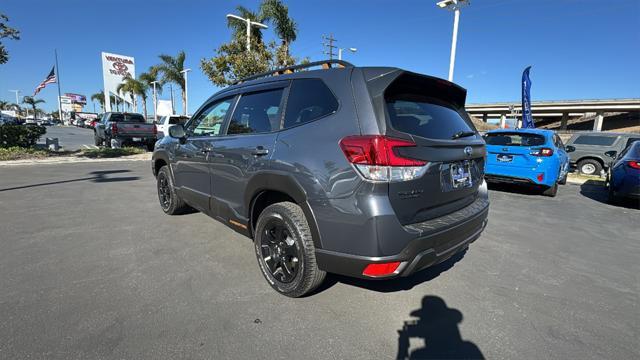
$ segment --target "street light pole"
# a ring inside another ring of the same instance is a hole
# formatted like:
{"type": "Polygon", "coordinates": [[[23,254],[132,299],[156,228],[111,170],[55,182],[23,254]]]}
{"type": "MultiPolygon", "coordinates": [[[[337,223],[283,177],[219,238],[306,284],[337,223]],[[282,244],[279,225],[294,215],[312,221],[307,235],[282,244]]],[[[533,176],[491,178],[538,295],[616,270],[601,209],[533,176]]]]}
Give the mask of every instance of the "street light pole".
{"type": "Polygon", "coordinates": [[[16,101],[16,105],[19,105],[19,92],[20,94],[21,90],[10,90],[8,91],[13,92],[15,93],[16,101]]]}
{"type": "Polygon", "coordinates": [[[157,81],[156,81],[151,82],[151,83],[153,87],[153,97],[154,115],[154,123],[157,123],[158,119],[157,114],[157,96],[156,87],[157,81]]]}
{"type": "Polygon", "coordinates": [[[453,77],[455,62],[457,42],[458,29],[460,13],[460,9],[462,5],[468,4],[468,0],[444,0],[437,3],[437,7],[444,8],[454,11],[454,20],[452,40],[450,58],[450,62],[448,80],[453,82],[453,77]]]}
{"type": "MultiPolygon", "coordinates": [[[[345,48],[339,48],[338,51],[338,60],[342,60],[342,53],[345,48]]],[[[358,50],[357,49],[352,47],[350,48],[346,49],[354,53],[358,50]]]]}
{"type": "Polygon", "coordinates": [[[192,70],[190,69],[185,69],[180,72],[184,74],[185,86],[185,104],[184,115],[188,116],[188,85],[187,78],[188,80],[187,73],[192,70]]]}
{"type": "Polygon", "coordinates": [[[247,45],[246,43],[247,52],[251,52],[251,45],[250,41],[251,27],[252,26],[258,27],[263,29],[267,29],[268,27],[267,25],[257,22],[251,21],[251,19],[249,18],[243,18],[239,16],[231,14],[227,14],[226,17],[229,19],[234,19],[238,20],[243,21],[246,23],[246,39],[247,45]]]}

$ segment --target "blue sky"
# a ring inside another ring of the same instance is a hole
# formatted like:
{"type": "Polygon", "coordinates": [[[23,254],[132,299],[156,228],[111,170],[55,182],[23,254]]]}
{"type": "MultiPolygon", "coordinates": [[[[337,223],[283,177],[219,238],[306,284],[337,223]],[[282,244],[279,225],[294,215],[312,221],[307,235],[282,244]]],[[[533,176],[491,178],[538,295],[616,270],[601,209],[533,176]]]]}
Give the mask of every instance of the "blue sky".
{"type": "MultiPolygon", "coordinates": [[[[532,64],[532,100],[615,98],[640,97],[640,0],[475,0],[462,11],[454,82],[468,88],[468,102],[519,101],[521,71],[532,64]]],[[[260,1],[162,0],[91,0],[3,0],[0,11],[10,17],[10,24],[21,31],[21,41],[5,41],[11,56],[10,62],[0,66],[0,99],[15,102],[15,97],[8,89],[19,89],[29,96],[52,67],[54,49],[58,48],[62,91],[91,95],[102,88],[100,51],[135,56],[137,74],[158,62],[157,54],[174,54],[183,48],[187,54],[187,65],[194,70],[189,76],[189,107],[191,112],[217,90],[199,69],[199,59],[214,56],[214,49],[231,37],[224,17],[238,5],[256,9],[260,1]]],[[[299,36],[292,49],[295,56],[322,60],[321,34],[333,33],[339,46],[359,48],[356,54],[346,54],[344,58],[358,65],[379,65],[394,66],[446,78],[448,70],[453,14],[435,7],[435,0],[339,0],[287,0],[291,16],[299,23],[299,36]]],[[[38,95],[46,101],[44,109],[57,109],[55,86],[50,85],[38,95]]],[[[276,38],[272,30],[265,30],[266,40],[276,38]]],[[[168,86],[161,98],[169,98],[168,86]]]]}

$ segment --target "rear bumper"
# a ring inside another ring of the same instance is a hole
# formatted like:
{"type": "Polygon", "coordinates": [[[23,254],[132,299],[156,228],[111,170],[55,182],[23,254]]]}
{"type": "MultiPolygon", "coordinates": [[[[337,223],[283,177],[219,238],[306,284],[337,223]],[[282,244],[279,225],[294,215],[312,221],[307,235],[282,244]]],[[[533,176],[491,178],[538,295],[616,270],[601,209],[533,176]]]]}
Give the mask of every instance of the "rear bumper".
{"type": "Polygon", "coordinates": [[[400,262],[401,264],[393,274],[379,277],[377,279],[384,279],[407,276],[428,267],[446,260],[476,240],[481,234],[487,223],[489,204],[488,197],[480,195],[475,202],[464,208],[445,216],[420,223],[403,226],[404,232],[414,234],[415,238],[409,242],[399,253],[389,256],[360,256],[320,249],[316,249],[316,258],[320,268],[328,272],[354,277],[372,279],[361,274],[367,265],[374,263],[400,262]]]}
{"type": "Polygon", "coordinates": [[[553,170],[542,168],[535,169],[527,168],[511,168],[503,166],[493,165],[488,165],[485,169],[485,179],[489,182],[493,182],[519,184],[526,184],[535,185],[552,186],[557,182],[558,178],[557,169],[553,170]],[[543,180],[539,182],[538,176],[543,173],[543,180]]]}

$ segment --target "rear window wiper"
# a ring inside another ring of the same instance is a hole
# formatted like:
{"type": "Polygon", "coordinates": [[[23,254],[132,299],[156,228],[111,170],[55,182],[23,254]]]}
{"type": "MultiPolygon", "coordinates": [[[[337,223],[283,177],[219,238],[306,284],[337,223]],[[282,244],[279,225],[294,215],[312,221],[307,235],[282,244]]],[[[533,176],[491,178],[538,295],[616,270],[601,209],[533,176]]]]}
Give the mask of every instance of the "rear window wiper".
{"type": "Polygon", "coordinates": [[[476,133],[473,131],[458,131],[450,138],[452,139],[456,139],[464,137],[474,136],[476,133]]]}

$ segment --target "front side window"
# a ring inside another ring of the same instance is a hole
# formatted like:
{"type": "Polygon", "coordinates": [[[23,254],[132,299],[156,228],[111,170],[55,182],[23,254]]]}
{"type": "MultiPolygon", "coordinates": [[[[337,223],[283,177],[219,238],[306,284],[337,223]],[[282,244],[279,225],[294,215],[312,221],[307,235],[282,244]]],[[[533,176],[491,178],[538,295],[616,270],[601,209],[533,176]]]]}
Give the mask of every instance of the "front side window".
{"type": "Polygon", "coordinates": [[[606,146],[610,146],[614,144],[614,143],[617,138],[613,136],[599,136],[581,135],[576,138],[573,144],[586,145],[606,146]]]}
{"type": "Polygon", "coordinates": [[[335,112],[338,108],[338,102],[328,87],[319,79],[299,79],[293,81],[287,101],[287,105],[285,113],[284,128],[288,128],[309,122],[316,119],[335,112]]]}
{"type": "Polygon", "coordinates": [[[213,104],[200,113],[189,125],[189,132],[194,136],[217,136],[221,134],[222,126],[223,122],[228,111],[233,102],[233,98],[231,98],[213,104]]]}
{"type": "Polygon", "coordinates": [[[230,121],[227,133],[228,135],[239,134],[264,133],[279,130],[280,126],[281,112],[281,102],[284,89],[277,89],[245,94],[240,98],[230,121]]]}
{"type": "Polygon", "coordinates": [[[546,141],[544,136],[536,134],[520,133],[497,132],[495,133],[489,133],[484,136],[485,141],[487,145],[510,146],[521,146],[525,147],[534,146],[539,146],[544,145],[546,141]]]}

